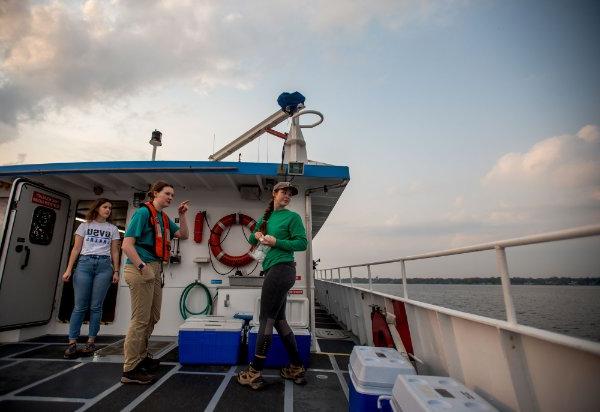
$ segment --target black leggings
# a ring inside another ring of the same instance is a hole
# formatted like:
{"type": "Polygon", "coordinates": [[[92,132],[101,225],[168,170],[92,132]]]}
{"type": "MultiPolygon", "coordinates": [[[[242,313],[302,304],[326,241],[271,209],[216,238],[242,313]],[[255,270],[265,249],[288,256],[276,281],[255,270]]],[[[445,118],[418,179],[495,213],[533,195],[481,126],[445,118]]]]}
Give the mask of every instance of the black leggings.
{"type": "Polygon", "coordinates": [[[285,312],[288,292],[294,284],[296,276],[295,262],[287,262],[274,265],[268,270],[263,283],[261,295],[260,322],[254,359],[252,363],[253,368],[257,370],[263,370],[265,358],[271,344],[272,338],[273,328],[276,329],[283,343],[292,364],[296,366],[303,365],[297,348],[295,338],[285,316],[285,312]]]}

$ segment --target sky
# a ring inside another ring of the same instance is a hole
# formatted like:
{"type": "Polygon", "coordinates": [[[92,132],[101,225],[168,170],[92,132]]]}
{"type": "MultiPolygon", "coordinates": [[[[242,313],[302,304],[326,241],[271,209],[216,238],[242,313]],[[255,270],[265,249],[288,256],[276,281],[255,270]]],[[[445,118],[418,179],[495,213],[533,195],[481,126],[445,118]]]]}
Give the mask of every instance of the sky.
{"type": "MultiPolygon", "coordinates": [[[[299,91],[305,95],[307,108],[321,111],[326,119],[319,127],[304,130],[309,159],[350,167],[351,181],[313,245],[322,268],[368,262],[600,223],[600,41],[600,3],[593,1],[398,0],[394,1],[309,0],[305,1],[30,1],[0,0],[0,164],[88,161],[149,160],[152,151],[147,142],[153,129],[162,130],[164,146],[158,149],[157,160],[207,160],[210,154],[277,110],[276,99],[282,91],[299,91]]],[[[600,275],[600,237],[508,250],[509,270],[513,275],[600,275]]],[[[472,276],[498,273],[492,252],[408,264],[409,276],[472,276]]],[[[265,135],[240,151],[243,161],[277,162],[281,152],[281,140],[265,135]]],[[[397,267],[383,267],[378,273],[397,273],[397,267]]],[[[290,123],[278,127],[285,132],[290,123]]]]}

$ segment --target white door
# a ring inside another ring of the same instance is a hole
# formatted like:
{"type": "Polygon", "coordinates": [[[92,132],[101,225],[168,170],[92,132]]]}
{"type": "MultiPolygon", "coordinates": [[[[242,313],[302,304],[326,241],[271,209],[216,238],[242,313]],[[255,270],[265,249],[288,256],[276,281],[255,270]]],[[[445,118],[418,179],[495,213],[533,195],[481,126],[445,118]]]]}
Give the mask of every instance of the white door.
{"type": "Polygon", "coordinates": [[[52,316],[55,292],[59,278],[59,272],[70,205],[70,198],[66,195],[25,179],[17,179],[13,185],[7,208],[4,231],[0,248],[0,330],[7,330],[48,323],[52,316]]]}

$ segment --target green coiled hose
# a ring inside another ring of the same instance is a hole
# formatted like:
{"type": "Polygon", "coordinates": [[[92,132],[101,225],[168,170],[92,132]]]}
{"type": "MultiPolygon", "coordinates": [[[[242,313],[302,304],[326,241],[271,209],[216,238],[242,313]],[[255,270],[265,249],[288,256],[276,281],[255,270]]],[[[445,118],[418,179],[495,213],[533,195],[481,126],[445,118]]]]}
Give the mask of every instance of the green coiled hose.
{"type": "Polygon", "coordinates": [[[180,313],[183,319],[187,319],[191,315],[210,315],[212,311],[212,297],[210,292],[208,288],[202,283],[198,281],[195,281],[186,286],[182,292],[179,302],[179,307],[180,313]],[[206,295],[207,303],[203,310],[199,312],[194,312],[189,309],[187,305],[187,301],[189,293],[197,286],[201,287],[204,291],[206,295]]]}

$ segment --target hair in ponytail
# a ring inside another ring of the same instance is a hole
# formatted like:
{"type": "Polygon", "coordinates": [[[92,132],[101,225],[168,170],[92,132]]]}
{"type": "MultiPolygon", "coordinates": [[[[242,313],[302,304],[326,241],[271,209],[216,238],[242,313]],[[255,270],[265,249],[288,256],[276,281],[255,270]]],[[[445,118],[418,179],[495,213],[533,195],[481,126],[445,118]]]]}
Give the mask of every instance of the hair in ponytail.
{"type": "Polygon", "coordinates": [[[265,211],[263,216],[261,225],[258,230],[260,232],[264,234],[266,234],[267,223],[274,209],[274,199],[272,198],[269,204],[269,205],[265,211]]]}
{"type": "Polygon", "coordinates": [[[147,197],[148,197],[150,201],[153,201],[155,197],[154,192],[160,192],[163,188],[168,187],[174,188],[173,187],[173,186],[165,181],[161,181],[159,180],[152,184],[151,188],[150,189],[147,193],[147,197]]]}

